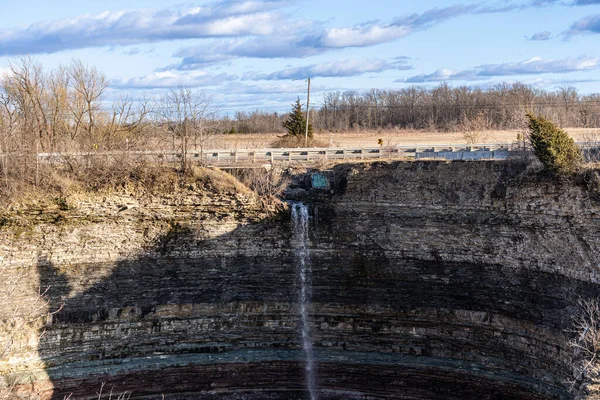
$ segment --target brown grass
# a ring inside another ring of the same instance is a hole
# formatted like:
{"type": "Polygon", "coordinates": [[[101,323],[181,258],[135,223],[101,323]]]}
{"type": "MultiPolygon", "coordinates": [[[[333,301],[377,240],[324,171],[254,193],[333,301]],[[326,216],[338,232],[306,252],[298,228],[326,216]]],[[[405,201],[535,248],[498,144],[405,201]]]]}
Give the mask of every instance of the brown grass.
{"type": "Polygon", "coordinates": [[[288,135],[277,139],[270,142],[269,147],[276,148],[303,148],[307,146],[311,148],[320,147],[328,147],[328,143],[322,139],[314,138],[309,138],[308,143],[306,143],[305,137],[299,137],[288,135]]]}
{"type": "MultiPolygon", "coordinates": [[[[353,131],[334,133],[323,132],[314,134],[315,140],[321,143],[323,147],[327,147],[331,141],[334,147],[341,147],[378,146],[378,139],[384,139],[384,146],[408,146],[418,144],[426,145],[435,144],[467,144],[462,132],[437,132],[414,130],[397,130],[391,129],[387,130],[361,131],[357,132],[353,131]]],[[[268,134],[230,134],[220,136],[216,147],[236,149],[261,148],[266,148],[278,139],[278,132],[268,134]]],[[[516,142],[518,130],[503,131],[489,130],[482,133],[482,137],[485,137],[485,142],[492,143],[511,143],[516,142]]],[[[585,141],[590,135],[598,136],[599,129],[565,128],[567,132],[573,136],[576,141],[585,141]]],[[[300,147],[304,147],[303,142],[300,147]]]]}
{"type": "Polygon", "coordinates": [[[247,186],[235,177],[228,173],[216,168],[192,167],[191,176],[192,174],[192,180],[197,184],[201,184],[203,189],[212,193],[223,194],[243,194],[249,196],[253,195],[254,192],[247,186]]]}
{"type": "Polygon", "coordinates": [[[0,207],[5,209],[55,206],[68,208],[68,199],[73,198],[81,199],[118,194],[132,195],[137,198],[142,198],[188,192],[200,192],[209,195],[229,195],[242,194],[248,197],[254,196],[254,192],[234,177],[222,170],[193,166],[185,173],[179,172],[175,167],[166,165],[122,162],[124,163],[98,164],[88,168],[70,168],[46,166],[40,168],[38,184],[16,178],[11,178],[8,187],[4,186],[0,192],[0,207]]]}

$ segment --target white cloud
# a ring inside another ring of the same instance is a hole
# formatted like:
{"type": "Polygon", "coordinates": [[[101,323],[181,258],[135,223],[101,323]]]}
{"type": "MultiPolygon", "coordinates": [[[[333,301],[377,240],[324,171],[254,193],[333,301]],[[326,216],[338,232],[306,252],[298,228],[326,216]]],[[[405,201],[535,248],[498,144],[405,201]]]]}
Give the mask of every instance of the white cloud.
{"type": "Polygon", "coordinates": [[[224,73],[218,74],[213,74],[205,72],[192,71],[188,72],[179,72],[168,71],[164,72],[156,72],[145,76],[128,78],[116,79],[111,80],[111,87],[121,89],[150,89],[167,88],[180,86],[193,87],[191,88],[217,86],[230,81],[238,79],[237,75],[224,73]]]}
{"type": "Polygon", "coordinates": [[[0,33],[0,54],[7,55],[51,53],[63,50],[96,47],[108,45],[117,46],[181,39],[272,35],[283,23],[283,17],[277,13],[264,10],[283,6],[286,2],[261,2],[265,7],[259,7],[259,2],[251,1],[238,4],[231,2],[218,2],[206,7],[155,10],[141,9],[130,11],[105,12],[97,15],[84,15],[61,20],[37,22],[26,28],[3,29],[0,33]]]}
{"type": "Polygon", "coordinates": [[[477,12],[489,12],[482,8],[483,5],[471,4],[469,5],[456,5],[440,8],[434,8],[426,11],[420,14],[412,14],[407,16],[394,19],[391,23],[368,23],[356,25],[352,27],[338,28],[333,28],[323,31],[318,39],[319,46],[335,48],[346,47],[365,47],[393,41],[407,36],[416,31],[426,29],[436,24],[465,15],[477,12]]]}
{"type": "Polygon", "coordinates": [[[325,28],[319,23],[308,21],[289,21],[275,34],[267,34],[262,36],[238,37],[206,45],[205,44],[184,48],[173,56],[183,58],[180,62],[165,68],[185,70],[203,68],[209,65],[225,62],[241,57],[256,58],[303,58],[322,54],[344,48],[375,46],[384,43],[389,43],[448,20],[471,14],[508,12],[520,8],[539,7],[551,0],[538,0],[531,2],[505,5],[501,8],[488,6],[485,2],[473,4],[461,4],[440,8],[429,9],[422,13],[418,13],[396,18],[388,22],[366,22],[352,26],[325,28]]]}
{"type": "Polygon", "coordinates": [[[392,41],[409,35],[412,31],[410,27],[404,26],[389,26],[373,25],[371,26],[348,28],[338,28],[330,29],[324,32],[320,39],[320,44],[326,47],[338,48],[345,47],[364,47],[392,41]]]}
{"type": "Polygon", "coordinates": [[[283,80],[300,79],[308,77],[345,77],[356,76],[372,72],[381,72],[386,70],[399,69],[405,70],[412,68],[406,64],[407,59],[403,57],[399,57],[393,60],[373,59],[345,59],[314,64],[306,66],[290,68],[267,74],[254,72],[246,73],[243,78],[247,80],[283,80]]]}
{"type": "Polygon", "coordinates": [[[52,53],[64,50],[109,46],[121,46],[180,39],[233,38],[241,39],[255,50],[244,50],[227,41],[218,43],[234,47],[217,49],[222,58],[241,57],[268,57],[268,51],[262,51],[259,45],[269,44],[260,37],[267,37],[272,41],[291,45],[290,50],[272,52],[275,57],[309,56],[340,48],[372,46],[397,40],[419,30],[423,30],[445,21],[469,14],[505,12],[530,7],[539,7],[556,1],[540,0],[506,5],[500,8],[488,6],[486,2],[471,4],[458,4],[396,18],[387,23],[377,22],[367,22],[348,27],[322,27],[321,23],[294,20],[292,16],[282,15],[279,10],[296,3],[296,0],[221,0],[203,6],[123,11],[112,11],[94,15],[85,14],[72,18],[50,21],[39,21],[24,28],[6,28],[0,31],[0,54],[8,55],[52,53]]]}
{"type": "Polygon", "coordinates": [[[582,57],[576,58],[569,58],[554,60],[546,60],[536,57],[519,62],[513,62],[497,64],[489,64],[481,65],[471,69],[461,70],[440,69],[430,74],[423,74],[414,76],[402,81],[415,83],[428,82],[439,82],[453,80],[484,80],[492,77],[507,76],[513,76],[537,74],[562,73],[595,70],[600,68],[600,57],[582,57]]]}

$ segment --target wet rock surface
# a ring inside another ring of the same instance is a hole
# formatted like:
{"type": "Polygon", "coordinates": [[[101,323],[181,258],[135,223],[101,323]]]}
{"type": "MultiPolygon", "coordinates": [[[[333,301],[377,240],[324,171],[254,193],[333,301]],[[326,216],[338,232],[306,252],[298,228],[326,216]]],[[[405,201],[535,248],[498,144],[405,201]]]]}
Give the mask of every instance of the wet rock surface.
{"type": "MultiPolygon", "coordinates": [[[[452,163],[416,162],[341,166],[335,171],[334,194],[311,199],[310,259],[312,270],[311,332],[316,359],[318,397],[325,399],[566,399],[574,397],[567,382],[573,377],[572,350],[567,344],[577,299],[599,297],[600,206],[579,186],[530,175],[506,162],[452,163]]],[[[307,398],[297,302],[297,267],[290,241],[292,232],[287,217],[265,215],[252,201],[232,197],[194,198],[192,194],[183,201],[163,199],[122,211],[107,204],[82,204],[59,225],[41,220],[17,235],[15,226],[2,232],[2,252],[11,251],[10,271],[31,270],[14,301],[27,301],[35,296],[35,287],[49,287],[49,311],[58,310],[43,327],[33,327],[12,350],[12,360],[1,365],[6,376],[25,376],[21,391],[37,390],[48,399],[94,397],[103,383],[115,393],[132,392],[131,398],[208,399],[307,398]]]]}

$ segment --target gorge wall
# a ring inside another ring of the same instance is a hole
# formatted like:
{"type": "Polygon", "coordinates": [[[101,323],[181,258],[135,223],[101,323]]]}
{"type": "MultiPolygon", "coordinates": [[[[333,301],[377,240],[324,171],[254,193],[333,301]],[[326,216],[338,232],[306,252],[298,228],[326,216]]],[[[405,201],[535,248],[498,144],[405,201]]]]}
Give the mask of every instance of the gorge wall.
{"type": "MultiPolygon", "coordinates": [[[[318,398],[495,399],[573,399],[569,381],[574,380],[573,349],[568,345],[578,298],[598,298],[600,293],[600,204],[578,185],[550,180],[509,162],[456,163],[396,162],[337,166],[335,170],[336,193],[311,199],[310,260],[312,271],[312,298],[309,321],[317,366],[318,398]]],[[[95,398],[104,383],[103,394],[131,392],[131,398],[181,399],[210,398],[228,399],[307,398],[299,325],[297,262],[292,246],[289,214],[267,214],[254,197],[234,192],[209,195],[191,189],[145,200],[122,194],[99,199],[74,201],[69,210],[26,210],[4,219],[0,240],[5,285],[16,288],[2,306],[3,335],[13,342],[0,364],[4,386],[14,385],[15,396],[34,392],[45,398],[95,398]],[[47,289],[47,305],[38,295],[47,289]]]]}

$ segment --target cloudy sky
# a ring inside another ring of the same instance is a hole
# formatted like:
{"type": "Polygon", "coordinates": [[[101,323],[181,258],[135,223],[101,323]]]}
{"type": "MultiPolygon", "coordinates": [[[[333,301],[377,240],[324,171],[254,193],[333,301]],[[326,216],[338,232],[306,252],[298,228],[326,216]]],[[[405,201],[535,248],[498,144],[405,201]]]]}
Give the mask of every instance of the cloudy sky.
{"type": "Polygon", "coordinates": [[[32,55],[48,69],[78,59],[103,71],[111,81],[111,95],[152,96],[171,86],[184,85],[200,88],[210,94],[223,110],[284,109],[306,90],[305,78],[311,76],[315,104],[326,91],[402,88],[413,85],[434,86],[439,84],[489,86],[505,81],[519,81],[551,90],[571,85],[585,93],[600,92],[600,0],[531,0],[460,2],[433,0],[410,1],[390,0],[231,0],[191,2],[143,0],[112,0],[92,1],[70,0],[18,0],[3,8],[0,17],[0,71],[6,68],[14,57],[32,55]]]}

